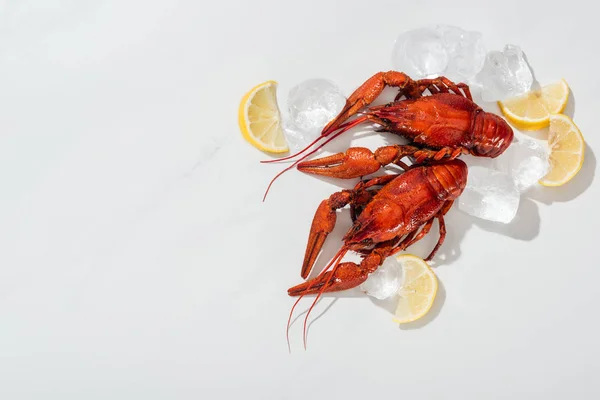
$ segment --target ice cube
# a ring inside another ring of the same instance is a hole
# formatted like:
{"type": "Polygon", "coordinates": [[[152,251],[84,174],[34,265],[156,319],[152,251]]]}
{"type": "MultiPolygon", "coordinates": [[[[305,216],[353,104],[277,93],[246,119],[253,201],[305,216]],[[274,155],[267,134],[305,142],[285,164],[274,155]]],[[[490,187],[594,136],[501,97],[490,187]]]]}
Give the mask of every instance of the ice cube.
{"type": "Polygon", "coordinates": [[[468,214],[479,218],[496,222],[507,223],[511,222],[516,215],[519,206],[520,194],[512,177],[504,172],[482,166],[470,166],[468,173],[467,184],[463,192],[460,196],[458,202],[459,209],[468,214]]]}
{"type": "Polygon", "coordinates": [[[368,279],[360,285],[360,289],[368,295],[381,300],[388,298],[396,294],[400,288],[402,283],[402,266],[397,262],[395,257],[388,257],[378,269],[369,275],[368,279]]]}
{"type": "Polygon", "coordinates": [[[485,50],[480,32],[467,31],[459,27],[448,25],[437,25],[430,27],[425,27],[404,32],[397,38],[393,48],[392,63],[394,68],[407,74],[414,79],[429,78],[443,75],[457,82],[468,82],[482,69],[485,59],[485,50]]]}
{"type": "Polygon", "coordinates": [[[298,128],[287,119],[283,121],[282,126],[286,140],[291,153],[293,154],[305,148],[311,141],[310,136],[314,139],[317,135],[312,135],[312,136],[298,128]]]}
{"type": "Polygon", "coordinates": [[[518,46],[506,45],[503,51],[492,51],[487,54],[482,70],[477,75],[475,80],[481,89],[481,96],[484,101],[495,101],[502,100],[522,94],[530,90],[533,83],[533,75],[529,65],[525,59],[524,53],[518,46]]]}
{"type": "Polygon", "coordinates": [[[346,99],[338,87],[330,81],[323,79],[310,79],[299,84],[292,88],[289,93],[287,102],[290,119],[290,122],[297,131],[301,132],[303,139],[307,143],[311,141],[319,135],[326,124],[341,112],[346,103],[346,99]]]}
{"type": "Polygon", "coordinates": [[[443,75],[456,82],[470,82],[482,68],[484,64],[486,55],[485,47],[483,43],[483,37],[481,33],[473,31],[467,31],[458,27],[449,25],[438,25],[436,29],[442,37],[448,58],[448,63],[443,75]]]}
{"type": "Polygon", "coordinates": [[[494,163],[496,168],[512,177],[518,190],[522,193],[537,183],[540,179],[546,175],[550,168],[549,159],[549,153],[546,145],[534,140],[525,138],[521,138],[514,141],[503,154],[494,159],[494,163]]]}
{"type": "Polygon", "coordinates": [[[399,35],[394,44],[392,59],[392,64],[394,69],[405,73],[414,79],[429,78],[441,75],[445,70],[448,64],[448,57],[442,36],[434,27],[426,27],[407,31],[399,35]]]}

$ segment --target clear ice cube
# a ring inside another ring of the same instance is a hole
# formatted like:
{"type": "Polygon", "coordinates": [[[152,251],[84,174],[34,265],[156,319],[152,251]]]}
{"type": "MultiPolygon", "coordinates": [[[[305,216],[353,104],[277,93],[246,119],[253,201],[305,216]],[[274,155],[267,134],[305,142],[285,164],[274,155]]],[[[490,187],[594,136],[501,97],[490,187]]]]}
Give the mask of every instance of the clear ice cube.
{"type": "Polygon", "coordinates": [[[531,88],[533,83],[533,75],[530,67],[526,60],[523,52],[518,46],[510,45],[506,45],[503,51],[492,51],[487,53],[483,67],[474,79],[480,87],[482,99],[489,102],[502,100],[528,92],[531,88]]]}
{"type": "Polygon", "coordinates": [[[483,42],[483,37],[480,32],[468,31],[455,26],[445,25],[438,25],[436,29],[442,37],[448,58],[448,62],[447,67],[443,74],[448,78],[456,82],[470,82],[482,68],[485,62],[486,52],[483,42]]]}
{"type": "Polygon", "coordinates": [[[392,64],[394,69],[405,73],[414,79],[418,79],[434,77],[441,75],[445,70],[448,64],[448,56],[441,33],[431,26],[407,31],[399,35],[396,40],[394,45],[392,57],[392,64]]]}
{"type": "Polygon", "coordinates": [[[301,134],[306,144],[316,138],[321,132],[324,126],[338,114],[342,110],[346,103],[346,98],[335,84],[328,80],[322,79],[310,79],[299,84],[292,88],[289,93],[287,102],[290,119],[291,127],[301,134]]]}
{"type": "Polygon", "coordinates": [[[455,26],[447,25],[439,25],[430,27],[425,27],[404,32],[397,38],[393,48],[392,62],[394,69],[401,71],[416,79],[437,77],[443,75],[457,82],[466,82],[472,79],[482,68],[485,60],[485,48],[483,44],[481,33],[468,31],[455,26]]]}
{"type": "Polygon", "coordinates": [[[504,172],[482,166],[470,166],[468,173],[467,184],[462,194],[460,195],[458,203],[459,209],[468,214],[483,219],[503,223],[508,223],[512,221],[516,215],[519,206],[520,194],[512,177],[504,172]]]}
{"type": "Polygon", "coordinates": [[[284,120],[282,126],[284,133],[285,138],[291,153],[293,154],[305,148],[317,135],[311,135],[299,129],[293,124],[288,120],[284,120]]]}
{"type": "Polygon", "coordinates": [[[383,300],[396,294],[399,290],[402,284],[402,270],[401,265],[397,262],[395,257],[388,257],[378,269],[369,275],[368,279],[360,285],[360,290],[372,297],[383,300]]]}
{"type": "Polygon", "coordinates": [[[493,160],[496,168],[512,177],[518,190],[522,193],[537,183],[540,179],[546,175],[550,168],[548,148],[544,144],[534,140],[525,138],[516,139],[504,153],[493,160]]]}

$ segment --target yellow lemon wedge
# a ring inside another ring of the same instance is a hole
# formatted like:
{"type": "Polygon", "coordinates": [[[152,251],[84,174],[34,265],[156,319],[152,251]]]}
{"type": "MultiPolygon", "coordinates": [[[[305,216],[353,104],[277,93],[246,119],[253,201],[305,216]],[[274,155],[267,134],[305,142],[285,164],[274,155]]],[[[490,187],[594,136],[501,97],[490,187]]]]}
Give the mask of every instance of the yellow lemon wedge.
{"type": "Polygon", "coordinates": [[[437,278],[433,271],[425,261],[418,257],[408,254],[402,254],[396,258],[402,267],[404,280],[399,292],[399,299],[393,320],[397,323],[407,323],[415,321],[421,318],[428,313],[432,306],[436,296],[438,287],[438,283],[437,278]]]}
{"type": "Polygon", "coordinates": [[[277,101],[277,92],[278,83],[274,81],[266,81],[256,86],[243,96],[239,106],[238,117],[240,129],[243,137],[251,144],[260,150],[272,153],[283,153],[289,151],[285,138],[281,124],[281,116],[277,101]]]}
{"type": "Polygon", "coordinates": [[[538,90],[531,91],[519,96],[498,102],[501,110],[505,117],[519,129],[528,130],[535,130],[547,127],[549,124],[550,115],[562,113],[567,105],[569,94],[569,87],[565,79],[559,81],[545,86],[538,90]]]}
{"type": "Polygon", "coordinates": [[[584,157],[585,142],[582,134],[571,118],[563,114],[550,115],[548,143],[550,150],[549,160],[550,162],[550,169],[546,176],[539,181],[542,186],[560,186],[571,180],[579,171],[583,165],[584,157]]]}

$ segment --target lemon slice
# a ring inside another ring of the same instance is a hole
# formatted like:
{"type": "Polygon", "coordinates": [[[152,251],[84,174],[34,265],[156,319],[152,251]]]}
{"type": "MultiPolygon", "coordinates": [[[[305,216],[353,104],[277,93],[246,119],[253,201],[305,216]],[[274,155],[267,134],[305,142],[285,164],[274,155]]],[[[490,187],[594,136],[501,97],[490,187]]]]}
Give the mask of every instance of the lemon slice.
{"type": "Polygon", "coordinates": [[[406,323],[418,320],[428,313],[432,306],[437,293],[438,285],[436,276],[432,270],[426,262],[420,258],[409,254],[402,254],[396,258],[402,267],[404,280],[399,292],[400,297],[397,306],[393,320],[397,323],[406,323]]]}
{"type": "Polygon", "coordinates": [[[238,114],[240,130],[244,138],[250,143],[257,148],[264,151],[274,153],[283,153],[289,151],[281,125],[281,117],[277,102],[277,97],[276,92],[278,84],[274,81],[267,81],[256,86],[243,96],[239,108],[238,114]]]}
{"type": "Polygon", "coordinates": [[[543,87],[539,90],[529,92],[519,96],[503,101],[498,102],[501,109],[505,117],[517,127],[524,130],[534,130],[543,128],[548,126],[550,114],[555,114],[562,113],[566,106],[569,94],[569,86],[565,80],[561,79],[560,81],[543,87]]]}
{"type": "Polygon", "coordinates": [[[546,186],[559,186],[565,184],[577,174],[583,165],[585,142],[582,134],[571,118],[563,114],[550,115],[550,121],[548,143],[550,150],[549,160],[550,162],[550,170],[545,177],[540,180],[540,184],[546,186]]]}

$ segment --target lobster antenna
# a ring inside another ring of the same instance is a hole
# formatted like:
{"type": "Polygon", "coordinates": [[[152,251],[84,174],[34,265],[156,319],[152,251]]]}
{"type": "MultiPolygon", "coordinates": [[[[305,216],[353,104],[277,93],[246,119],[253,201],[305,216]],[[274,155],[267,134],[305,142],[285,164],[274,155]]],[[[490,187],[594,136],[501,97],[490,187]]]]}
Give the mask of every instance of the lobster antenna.
{"type": "Polygon", "coordinates": [[[303,338],[304,348],[306,352],[307,346],[307,321],[310,314],[312,310],[319,300],[324,291],[326,287],[324,284],[323,287],[319,292],[317,296],[311,305],[307,313],[304,321],[303,330],[303,338]]]}
{"type": "Polygon", "coordinates": [[[297,160],[292,164],[277,174],[270,182],[267,188],[263,197],[263,202],[264,202],[271,187],[275,180],[284,173],[293,168],[302,161],[308,157],[316,152],[328,143],[343,133],[357,125],[365,121],[368,117],[361,117],[352,122],[347,124],[344,128],[337,132],[332,136],[318,146],[313,150],[297,160]]]}
{"type": "MultiPolygon", "coordinates": [[[[312,310],[315,306],[324,292],[327,287],[326,285],[323,285],[317,296],[313,302],[307,313],[305,317],[303,328],[303,336],[304,348],[306,351],[307,345],[307,321],[312,310]]],[[[335,265],[331,271],[333,276],[339,265],[341,260],[344,256],[348,250],[347,248],[342,248],[335,257],[334,260],[336,260],[335,265]]],[[[332,264],[330,262],[329,268],[332,264]]]]}
{"type": "MultiPolygon", "coordinates": [[[[283,161],[291,159],[303,153],[319,141],[325,138],[331,134],[331,132],[327,132],[327,133],[319,135],[314,141],[309,144],[304,148],[296,153],[289,156],[284,157],[270,160],[263,160],[259,162],[261,163],[271,163],[283,161]]],[[[342,129],[350,123],[348,122],[345,123],[340,125],[337,129],[342,129]]]]}
{"type": "Polygon", "coordinates": [[[289,316],[287,324],[286,333],[286,337],[288,348],[288,350],[291,354],[291,349],[289,337],[289,330],[293,313],[295,308],[300,301],[304,296],[305,295],[301,295],[296,301],[292,307],[289,316]]]}
{"type": "Polygon", "coordinates": [[[326,135],[320,135],[314,140],[304,148],[296,153],[289,156],[279,158],[270,160],[263,160],[259,162],[261,163],[271,163],[283,161],[291,159],[303,153],[308,150],[308,149],[319,141],[328,136],[326,135]]]}
{"type": "MultiPolygon", "coordinates": [[[[288,349],[291,353],[291,350],[289,338],[289,330],[293,313],[295,308],[299,302],[305,295],[301,295],[293,305],[289,315],[286,332],[286,336],[288,347],[288,349]]],[[[334,257],[328,264],[326,267],[319,275],[324,274],[332,265],[335,261],[339,258],[340,254],[344,249],[342,248],[334,257]]],[[[306,290],[310,289],[312,287],[311,283],[306,290]]]]}

